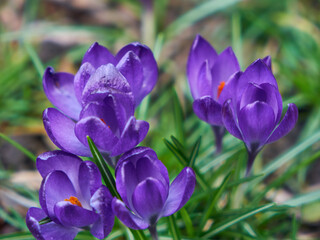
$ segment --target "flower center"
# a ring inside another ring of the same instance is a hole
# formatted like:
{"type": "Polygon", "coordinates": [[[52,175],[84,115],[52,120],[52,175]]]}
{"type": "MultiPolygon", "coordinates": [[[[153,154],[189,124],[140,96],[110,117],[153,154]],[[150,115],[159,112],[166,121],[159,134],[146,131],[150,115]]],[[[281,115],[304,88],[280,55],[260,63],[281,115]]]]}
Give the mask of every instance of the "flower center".
{"type": "Polygon", "coordinates": [[[71,204],[76,205],[80,207],[82,207],[82,205],[80,201],[79,201],[77,197],[72,196],[68,199],[64,199],[64,201],[69,201],[71,204]]]}
{"type": "Polygon", "coordinates": [[[217,98],[219,98],[222,91],[225,85],[225,82],[224,81],[220,82],[220,83],[217,90],[217,98]]]}

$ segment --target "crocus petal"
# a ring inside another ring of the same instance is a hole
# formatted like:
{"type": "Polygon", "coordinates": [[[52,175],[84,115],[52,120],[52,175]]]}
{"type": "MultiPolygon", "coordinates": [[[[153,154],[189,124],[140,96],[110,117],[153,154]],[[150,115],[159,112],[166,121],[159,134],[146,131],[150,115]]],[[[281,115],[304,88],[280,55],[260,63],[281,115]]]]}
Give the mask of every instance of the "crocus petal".
{"type": "Polygon", "coordinates": [[[223,124],[230,134],[237,138],[241,140],[243,139],[242,135],[237,125],[235,117],[232,110],[230,106],[232,104],[231,101],[232,100],[229,100],[225,102],[222,109],[222,116],[223,124]]]}
{"type": "Polygon", "coordinates": [[[234,101],[232,101],[232,108],[235,109],[237,104],[236,100],[237,98],[237,93],[239,89],[239,80],[241,76],[243,73],[239,71],[239,72],[236,73],[232,75],[226,83],[223,89],[222,90],[217,102],[221,104],[222,105],[227,101],[230,99],[234,99],[234,101]]]}
{"type": "Polygon", "coordinates": [[[260,59],[258,59],[249,66],[242,75],[239,80],[238,91],[238,97],[242,95],[242,93],[245,89],[245,87],[248,83],[252,82],[256,84],[268,83],[274,86],[278,89],[278,86],[275,78],[272,72],[268,66],[260,59]]]}
{"type": "Polygon", "coordinates": [[[266,56],[266,57],[261,60],[270,68],[271,72],[272,70],[272,61],[270,56],[266,56]]]}
{"type": "Polygon", "coordinates": [[[214,100],[210,97],[209,96],[205,96],[198,99],[196,99],[193,103],[193,109],[196,115],[202,120],[210,124],[211,125],[223,125],[221,115],[221,105],[214,100]]]}
{"type": "Polygon", "coordinates": [[[120,154],[125,152],[136,146],[138,144],[144,139],[148,131],[149,127],[149,123],[145,121],[140,120],[136,120],[133,116],[128,121],[125,128],[122,133],[118,143],[116,145],[113,149],[111,155],[112,156],[120,155],[120,154]]]}
{"type": "Polygon", "coordinates": [[[166,189],[167,192],[169,189],[169,178],[167,178],[167,174],[163,175],[161,170],[166,167],[162,164],[161,160],[155,159],[157,160],[152,160],[147,157],[141,157],[136,163],[136,173],[138,181],[139,182],[143,181],[143,180],[148,178],[151,177],[155,178],[160,181],[166,189]],[[162,165],[164,166],[160,166],[160,165],[162,165]]]}
{"type": "Polygon", "coordinates": [[[60,148],[66,151],[77,155],[84,156],[91,156],[91,152],[90,152],[89,148],[84,145],[79,141],[74,132],[75,123],[70,119],[57,110],[52,108],[47,108],[43,113],[43,121],[45,129],[48,135],[54,144],[60,148]]]}
{"type": "Polygon", "coordinates": [[[103,119],[110,127],[113,131],[117,128],[122,132],[126,125],[129,118],[134,115],[134,103],[133,99],[132,94],[123,93],[119,93],[101,92],[102,95],[94,94],[89,98],[94,102],[89,102],[80,113],[80,118],[83,118],[87,116],[96,116],[103,119]],[[100,98],[101,95],[104,98],[100,98]],[[98,98],[95,97],[98,96],[98,98]]]}
{"type": "Polygon", "coordinates": [[[212,82],[212,78],[211,71],[208,60],[205,60],[200,69],[199,72],[197,84],[197,88],[192,92],[194,92],[194,96],[195,98],[199,98],[205,96],[209,96],[213,97],[212,82]]]}
{"type": "Polygon", "coordinates": [[[148,94],[150,93],[156,84],[158,77],[158,69],[157,64],[152,52],[149,47],[140,43],[136,42],[129,44],[125,46],[120,50],[116,56],[117,63],[118,62],[119,62],[127,52],[131,51],[135,53],[138,57],[143,67],[143,74],[144,78],[142,86],[140,91],[139,92],[139,98],[142,99],[148,94]]]}
{"type": "Polygon", "coordinates": [[[103,65],[99,67],[89,79],[83,91],[82,96],[82,104],[85,104],[87,102],[87,98],[92,94],[94,94],[105,89],[112,91],[119,91],[127,93],[132,91],[129,84],[125,78],[114,65],[110,64],[106,64],[108,65],[103,65]]]}
{"type": "Polygon", "coordinates": [[[48,215],[51,219],[57,223],[61,223],[56,218],[54,211],[54,207],[57,202],[64,201],[64,199],[68,199],[72,196],[76,196],[76,192],[73,185],[68,177],[64,172],[60,171],[53,171],[47,175],[47,176],[43,181],[43,183],[39,193],[39,198],[44,198],[40,202],[42,208],[48,215]]]}
{"type": "Polygon", "coordinates": [[[239,123],[239,127],[243,135],[243,139],[247,146],[249,150],[250,150],[252,144],[258,144],[260,148],[265,142],[270,135],[274,128],[276,124],[275,122],[275,118],[273,110],[270,106],[265,103],[258,101],[248,105],[240,110],[238,118],[239,123]]]}
{"type": "Polygon", "coordinates": [[[199,35],[197,35],[191,47],[188,59],[187,66],[187,71],[188,81],[192,95],[194,99],[198,98],[197,91],[198,78],[200,69],[203,63],[207,60],[210,68],[212,67],[218,55],[214,49],[204,38],[199,35]]]}
{"type": "Polygon", "coordinates": [[[134,210],[134,208],[132,202],[132,195],[138,183],[138,180],[136,174],[135,167],[133,163],[129,161],[125,161],[127,162],[123,162],[119,167],[119,163],[117,166],[116,177],[116,184],[117,190],[119,193],[122,199],[125,203],[130,209],[134,210]]]}
{"type": "Polygon", "coordinates": [[[119,135],[119,133],[117,133],[119,126],[117,117],[115,111],[116,110],[113,103],[109,104],[105,104],[100,102],[90,102],[85,106],[80,115],[81,120],[86,118],[89,117],[96,117],[100,119],[115,135],[119,135]]]}
{"type": "Polygon", "coordinates": [[[169,184],[169,179],[168,172],[166,168],[160,160],[158,160],[157,155],[153,149],[145,147],[137,147],[125,153],[124,153],[118,161],[117,166],[115,172],[118,173],[118,169],[122,166],[122,163],[130,161],[135,167],[137,162],[137,161],[142,158],[146,157],[151,160],[152,160],[153,164],[156,165],[159,170],[161,174],[166,180],[169,184]]]}
{"type": "Polygon", "coordinates": [[[76,155],[70,154],[70,153],[58,150],[47,152],[46,152],[39,155],[36,162],[37,168],[42,177],[44,178],[51,172],[57,170],[59,170],[65,173],[69,178],[75,188],[76,192],[80,192],[78,181],[79,169],[80,166],[83,161],[78,157],[76,155]]]}
{"type": "Polygon", "coordinates": [[[131,89],[133,93],[135,102],[135,106],[138,106],[141,101],[145,96],[146,94],[143,88],[142,89],[144,77],[143,74],[143,67],[140,60],[137,55],[133,52],[129,50],[123,57],[116,66],[117,68],[127,80],[130,85],[131,89]]]}
{"type": "Polygon", "coordinates": [[[195,187],[196,181],[196,177],[194,172],[191,168],[187,167],[181,171],[181,172],[175,179],[170,186],[169,194],[163,210],[162,216],[167,216],[171,215],[176,212],[183,207],[190,198],[193,193],[195,187]]]}
{"type": "Polygon", "coordinates": [[[110,53],[108,49],[103,46],[99,45],[96,41],[94,44],[92,44],[85,54],[82,61],[82,64],[88,62],[96,69],[102,65],[105,65],[109,63],[114,64],[115,64],[115,60],[114,56],[110,53]]]}
{"type": "Polygon", "coordinates": [[[148,222],[145,221],[139,217],[135,215],[127,209],[124,203],[116,198],[114,198],[112,202],[112,207],[113,211],[120,221],[128,227],[135,230],[144,229],[148,228],[149,226],[148,222]]]}
{"type": "Polygon", "coordinates": [[[82,103],[82,94],[85,87],[88,81],[91,76],[95,72],[95,68],[88,62],[82,64],[80,68],[74,78],[74,86],[75,94],[77,98],[79,103],[82,103]]]}
{"type": "Polygon", "coordinates": [[[47,217],[47,216],[42,209],[38,208],[30,208],[27,213],[26,218],[26,223],[28,228],[34,237],[38,240],[54,239],[58,239],[71,240],[75,238],[80,229],[72,227],[65,227],[61,225],[54,222],[50,222],[45,224],[39,225],[39,221],[47,217]]]}
{"type": "Polygon", "coordinates": [[[72,74],[59,72],[55,73],[53,68],[48,67],[45,72],[43,78],[43,87],[46,95],[51,103],[65,114],[73,119],[78,120],[81,109],[81,106],[77,99],[75,95],[74,84],[74,77],[72,74]]]}
{"type": "Polygon", "coordinates": [[[110,152],[114,145],[114,144],[118,142],[118,139],[111,130],[100,118],[94,117],[87,117],[83,119],[82,119],[77,123],[75,127],[75,131],[76,135],[78,138],[82,143],[87,145],[87,136],[91,136],[90,137],[97,146],[99,148],[104,151],[110,152]]]}
{"type": "Polygon", "coordinates": [[[267,141],[267,143],[271,143],[275,141],[276,141],[290,132],[295,125],[297,121],[298,117],[298,109],[295,104],[291,103],[292,104],[288,104],[288,109],[285,115],[280,123],[274,131],[267,141]]]}
{"type": "Polygon", "coordinates": [[[161,212],[168,195],[165,187],[162,182],[157,179],[153,178],[148,178],[138,184],[133,194],[133,204],[137,213],[144,219],[149,221],[150,224],[153,224],[157,222],[160,212],[161,212]]]}
{"type": "Polygon", "coordinates": [[[218,99],[217,92],[218,87],[221,82],[225,82],[225,84],[232,75],[240,70],[240,67],[237,59],[231,47],[227,47],[222,53],[220,53],[215,62],[213,66],[211,71],[212,75],[212,88],[214,91],[213,93],[214,99],[218,99]]]}
{"type": "Polygon", "coordinates": [[[93,211],[84,208],[73,204],[67,201],[61,201],[57,203],[56,203],[54,207],[54,211],[57,218],[58,218],[62,225],[69,227],[83,227],[91,225],[99,219],[99,215],[93,211]]]}
{"type": "Polygon", "coordinates": [[[103,184],[93,195],[91,199],[90,204],[99,215],[100,216],[99,220],[94,223],[91,227],[90,231],[92,235],[100,239],[102,239],[106,237],[111,231],[113,227],[114,223],[114,215],[112,209],[112,196],[107,188],[103,184]]]}
{"type": "Polygon", "coordinates": [[[85,202],[81,205],[84,207],[88,207],[83,204],[85,203],[89,204],[91,197],[97,190],[101,185],[101,176],[100,172],[98,168],[93,162],[89,161],[86,161],[81,163],[79,170],[78,180],[81,191],[81,194],[85,202]]]}

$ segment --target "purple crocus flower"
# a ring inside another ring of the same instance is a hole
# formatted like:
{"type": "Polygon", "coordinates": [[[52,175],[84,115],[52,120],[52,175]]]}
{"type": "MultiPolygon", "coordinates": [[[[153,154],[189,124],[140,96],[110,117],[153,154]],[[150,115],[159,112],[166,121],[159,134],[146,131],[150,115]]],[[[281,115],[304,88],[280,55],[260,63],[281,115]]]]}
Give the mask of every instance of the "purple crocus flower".
{"type": "Polygon", "coordinates": [[[202,120],[211,125],[215,135],[216,141],[217,152],[221,151],[222,138],[224,134],[225,129],[222,121],[221,112],[223,101],[221,101],[220,97],[225,85],[229,80],[231,76],[240,70],[240,67],[236,57],[231,47],[229,47],[219,54],[215,50],[206,40],[199,35],[197,35],[191,48],[187,64],[187,74],[189,85],[193,99],[194,97],[193,109],[196,115],[202,120]]]}
{"type": "Polygon", "coordinates": [[[158,74],[157,65],[150,49],[138,43],[132,43],[121,49],[115,57],[106,48],[95,42],[89,49],[84,56],[81,67],[76,75],[61,72],[55,73],[51,67],[47,68],[43,78],[43,84],[45,92],[48,98],[59,110],[49,108],[44,111],[43,118],[45,128],[52,141],[61,149],[82,156],[92,156],[85,137],[88,135],[92,138],[102,152],[107,152],[113,156],[118,155],[134,147],[144,139],[148,130],[148,123],[134,119],[134,109],[153,88],[156,82],[158,74]]]}
{"type": "Polygon", "coordinates": [[[295,104],[292,103],[288,104],[288,109],[282,120],[280,121],[282,113],[282,100],[276,80],[271,70],[271,60],[269,56],[262,60],[259,59],[254,62],[242,73],[240,72],[233,76],[226,85],[220,97],[225,103],[223,107],[223,122],[227,130],[234,136],[244,141],[248,152],[248,157],[247,174],[249,173],[255,158],[264,145],[276,141],[290,132],[295,125],[298,118],[298,110],[295,104]]]}
{"type": "Polygon", "coordinates": [[[152,235],[155,231],[155,227],[158,220],[162,217],[168,216],[176,212],[185,205],[191,196],[194,190],[196,180],[195,175],[192,169],[188,167],[184,168],[181,172],[170,185],[167,169],[157,157],[156,153],[152,149],[144,147],[138,147],[126,153],[120,159],[116,168],[116,187],[123,201],[113,198],[112,207],[116,216],[128,227],[134,229],[144,229],[149,228],[152,235]]]}
{"type": "Polygon", "coordinates": [[[114,222],[114,216],[111,206],[112,197],[109,191],[101,182],[101,176],[99,171],[95,164],[89,161],[83,161],[75,155],[61,151],[54,151],[41,154],[37,159],[37,167],[43,179],[39,193],[39,201],[42,208],[30,208],[27,213],[26,220],[27,225],[30,231],[36,239],[46,240],[47,239],[74,239],[78,232],[84,228],[89,229],[92,235],[100,239],[104,238],[111,232],[114,222]]]}

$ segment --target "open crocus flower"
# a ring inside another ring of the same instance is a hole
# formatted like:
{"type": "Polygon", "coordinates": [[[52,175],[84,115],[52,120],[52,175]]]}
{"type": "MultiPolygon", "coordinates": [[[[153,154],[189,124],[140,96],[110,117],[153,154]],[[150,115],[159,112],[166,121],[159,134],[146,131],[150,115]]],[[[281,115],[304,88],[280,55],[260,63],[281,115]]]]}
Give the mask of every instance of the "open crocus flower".
{"type": "Polygon", "coordinates": [[[255,158],[264,145],[271,143],[279,139],[289,133],[295,125],[298,117],[298,110],[295,104],[289,104],[287,112],[281,121],[282,107],[282,99],[275,79],[271,70],[271,61],[268,57],[263,60],[259,59],[254,62],[242,73],[240,72],[233,76],[226,85],[221,95],[221,99],[225,101],[223,108],[223,121],[226,128],[232,135],[244,141],[248,152],[248,156],[247,175],[249,172],[255,158]]]}
{"type": "Polygon", "coordinates": [[[39,201],[42,208],[30,208],[27,213],[26,220],[27,225],[30,231],[36,239],[46,240],[47,239],[62,239],[66,240],[73,239],[82,228],[90,229],[91,234],[99,239],[103,239],[111,232],[114,222],[114,216],[111,206],[112,197],[109,191],[101,182],[101,176],[99,171],[95,164],[89,161],[83,161],[75,155],[61,151],[54,151],[41,154],[37,159],[37,166],[38,170],[44,179],[43,179],[39,193],[39,201]]]}
{"type": "Polygon", "coordinates": [[[193,98],[194,98],[193,109],[195,113],[199,118],[212,126],[216,139],[217,152],[221,151],[222,138],[224,134],[225,129],[222,122],[221,111],[223,102],[220,99],[220,95],[223,91],[224,86],[229,80],[231,76],[240,70],[240,67],[236,57],[231,47],[226,48],[223,52],[217,54],[214,48],[203,38],[199,35],[197,35],[191,48],[187,64],[187,74],[189,85],[193,98]]]}
{"type": "Polygon", "coordinates": [[[86,103],[86,99],[89,94],[104,90],[111,87],[115,91],[132,92],[134,99],[134,106],[138,106],[141,101],[154,87],[156,83],[158,75],[158,71],[156,62],[150,49],[146,46],[136,42],[125,46],[114,56],[110,53],[108,49],[96,43],[91,46],[85,54],[83,58],[81,67],[75,76],[69,73],[65,73],[61,72],[55,73],[51,67],[47,68],[43,78],[43,86],[46,95],[53,105],[66,115],[75,120],[78,120],[82,108],[86,103]],[[120,83],[116,82],[120,77],[120,83]],[[86,96],[83,98],[84,90],[86,96]],[[114,77],[109,75],[114,73],[114,77]]]}
{"type": "Polygon", "coordinates": [[[126,153],[120,159],[116,168],[116,187],[123,201],[113,198],[112,207],[116,216],[128,227],[134,229],[143,229],[150,228],[151,235],[160,217],[168,216],[176,212],[185,205],[191,196],[194,190],[196,180],[195,175],[192,169],[188,167],[184,168],[181,172],[170,185],[167,169],[157,157],[156,153],[152,149],[144,147],[138,147],[126,153]]]}
{"type": "MultiPolygon", "coordinates": [[[[43,116],[44,126],[51,140],[61,149],[81,156],[91,156],[86,136],[90,136],[100,150],[113,156],[119,155],[128,150],[134,147],[143,140],[148,131],[149,125],[147,122],[135,119],[134,114],[134,99],[127,80],[116,67],[111,64],[100,66],[100,67],[92,74],[82,92],[83,106],[79,102],[78,106],[70,104],[70,108],[66,107],[58,110],[53,108],[49,108],[44,111],[43,116]],[[76,114],[68,114],[68,111],[72,111],[75,109],[81,111],[76,114]]],[[[44,78],[44,82],[53,86],[55,81],[59,83],[57,86],[62,86],[66,79],[64,73],[54,73],[52,68],[48,68],[45,73],[44,78]]],[[[73,96],[75,103],[77,98],[73,96]]],[[[71,99],[70,95],[67,99],[71,99]]]]}

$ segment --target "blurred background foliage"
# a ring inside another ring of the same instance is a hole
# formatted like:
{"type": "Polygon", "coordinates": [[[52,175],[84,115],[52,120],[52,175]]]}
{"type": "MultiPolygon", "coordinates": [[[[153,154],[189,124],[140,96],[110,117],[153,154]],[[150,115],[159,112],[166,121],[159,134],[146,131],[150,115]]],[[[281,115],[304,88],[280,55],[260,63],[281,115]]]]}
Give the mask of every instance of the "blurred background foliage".
{"type": "MultiPolygon", "coordinates": [[[[55,148],[47,137],[42,125],[42,111],[51,105],[45,97],[42,87],[42,75],[46,66],[53,66],[56,71],[67,71],[75,74],[88,47],[95,41],[107,47],[114,53],[129,42],[139,41],[151,47],[157,59],[160,72],[157,86],[136,111],[137,118],[150,121],[150,130],[142,145],[152,147],[167,167],[172,179],[187,164],[194,166],[203,179],[188,205],[176,216],[181,235],[190,239],[201,236],[205,239],[256,239],[267,238],[320,239],[320,165],[319,156],[320,122],[320,2],[315,0],[151,0],[1,0],[0,5],[0,199],[0,234],[27,230],[23,220],[26,209],[37,204],[37,192],[40,182],[32,159],[38,154],[55,148]],[[273,68],[284,102],[294,102],[299,108],[299,119],[296,127],[289,135],[275,143],[267,146],[258,157],[254,166],[252,178],[243,180],[246,161],[245,149],[241,142],[229,135],[224,138],[222,155],[215,155],[214,139],[209,126],[197,118],[192,111],[192,99],[187,83],[185,70],[189,49],[196,34],[201,34],[220,52],[228,46],[232,46],[239,60],[243,70],[257,58],[262,58],[269,54],[272,58],[273,68]],[[255,215],[261,206],[272,209],[255,215]],[[149,11],[149,2],[154,2],[154,11],[149,11]],[[262,205],[276,202],[277,206],[262,205]]],[[[2,239],[33,239],[26,233],[18,235],[6,236],[2,239]]],[[[165,220],[161,220],[159,230],[162,237],[170,236],[165,226],[165,220]]],[[[111,238],[117,239],[126,232],[117,226],[111,238]]],[[[78,239],[88,239],[84,232],[78,239]]]]}

